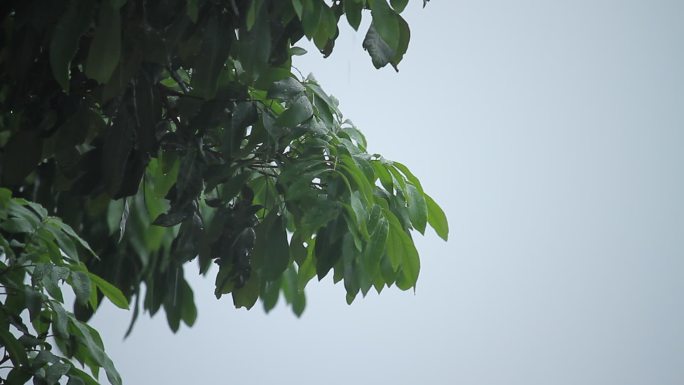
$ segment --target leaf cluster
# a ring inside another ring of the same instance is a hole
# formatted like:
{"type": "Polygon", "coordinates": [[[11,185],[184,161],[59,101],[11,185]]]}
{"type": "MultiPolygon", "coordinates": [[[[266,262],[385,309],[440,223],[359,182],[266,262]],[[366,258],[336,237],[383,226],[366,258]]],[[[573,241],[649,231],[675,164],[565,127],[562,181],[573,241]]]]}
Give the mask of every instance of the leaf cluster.
{"type": "Polygon", "coordinates": [[[66,284],[73,290],[77,302],[84,306],[95,308],[103,295],[110,299],[117,307],[128,308],[127,300],[118,289],[103,279],[88,271],[80,257],[86,255],[96,257],[86,242],[77,235],[71,227],[56,217],[48,216],[43,206],[18,198],[13,198],[9,190],[0,187],[0,285],[4,291],[0,293],[0,344],[3,350],[0,364],[9,361],[13,367],[0,383],[22,384],[32,377],[34,384],[56,385],[63,378],[68,378],[68,384],[95,384],[102,368],[111,384],[120,385],[121,379],[110,358],[105,354],[102,341],[97,331],[78,319],[64,308],[63,288],[66,284]],[[73,361],[89,368],[90,374],[78,368],[73,361]]]}
{"type": "MultiPolygon", "coordinates": [[[[51,309],[61,281],[72,283],[77,297],[73,313],[67,313],[67,331],[89,319],[103,294],[118,305],[133,303],[133,324],[142,310],[154,315],[163,308],[172,331],[195,322],[197,313],[184,265],[195,260],[202,275],[215,269],[215,296],[230,295],[235,306],[250,308],[260,299],[268,312],[282,296],[298,316],[305,308],[304,288],[311,279],[331,275],[345,286],[349,303],[374,287],[379,292],[392,284],[404,290],[415,287],[421,265],[412,237],[413,229],[423,234],[429,224],[446,241],[449,228],[444,214],[405,165],[368,152],[365,137],[339,110],[337,99],[325,93],[313,77],[302,78],[293,73],[292,57],[306,52],[295,44],[306,37],[326,56],[332,52],[343,14],[353,28],[359,28],[363,15],[372,17],[363,45],[377,68],[390,64],[396,69],[408,47],[411,32],[401,14],[408,1],[350,0],[326,2],[322,0],[50,0],[8,1],[0,10],[3,43],[0,48],[0,184],[25,200],[15,204],[40,215],[41,233],[48,234],[44,252],[33,251],[23,236],[3,251],[9,262],[11,253],[31,255],[58,277],[46,284],[45,308],[51,309]]],[[[3,222],[7,232],[38,233],[35,226],[12,214],[3,222]]],[[[75,327],[81,347],[97,339],[75,327]]],[[[106,368],[104,360],[84,360],[87,366],[106,368]]],[[[26,267],[24,274],[34,274],[36,267],[26,267]]],[[[62,351],[72,354],[67,344],[62,351]]]]}

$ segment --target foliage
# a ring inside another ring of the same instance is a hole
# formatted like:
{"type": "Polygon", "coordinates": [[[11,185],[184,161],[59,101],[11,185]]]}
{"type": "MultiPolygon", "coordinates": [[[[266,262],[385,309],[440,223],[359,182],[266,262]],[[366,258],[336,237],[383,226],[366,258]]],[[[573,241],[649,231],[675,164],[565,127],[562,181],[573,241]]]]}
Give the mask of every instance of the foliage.
{"type": "MultiPolygon", "coordinates": [[[[202,275],[217,266],[215,296],[231,295],[235,307],[251,308],[260,298],[266,311],[273,309],[281,295],[298,316],[305,308],[304,288],[310,280],[331,274],[335,282],[343,281],[349,303],[374,287],[378,292],[394,284],[404,291],[415,286],[421,265],[410,231],[424,232],[428,224],[446,241],[448,226],[443,211],[424,191],[419,181],[404,165],[367,152],[365,136],[340,113],[336,99],[325,93],[313,77],[303,79],[292,73],[292,56],[306,53],[294,44],[305,36],[326,56],[332,51],[343,14],[353,28],[359,28],[364,13],[373,18],[363,43],[376,67],[391,65],[396,69],[408,47],[409,27],[400,14],[409,1],[363,0],[326,1],[320,0],[52,0],[8,1],[0,7],[3,41],[0,51],[0,183],[24,199],[8,201],[42,217],[36,225],[62,228],[42,243],[45,252],[32,251],[22,239],[4,250],[5,265],[19,267],[9,254],[33,258],[61,274],[46,285],[43,303],[50,320],[57,319],[55,281],[72,282],[76,272],[101,289],[85,298],[78,293],[73,315],[65,311],[70,325],[84,325],[104,295],[120,305],[134,303],[132,328],[141,308],[153,315],[163,307],[171,329],[177,331],[182,322],[191,327],[197,316],[192,291],[184,276],[186,263],[197,259],[202,275]]],[[[16,319],[27,300],[11,294],[5,303],[16,301],[10,318],[16,319]]],[[[78,357],[56,336],[57,345],[66,357],[78,357]]],[[[36,270],[26,266],[15,274],[34,275],[36,270]]],[[[92,367],[107,365],[93,359],[83,362],[92,367]]],[[[32,226],[19,234],[32,234],[40,228],[32,226]]],[[[5,221],[22,222],[11,215],[5,221]]]]}
{"type": "Polygon", "coordinates": [[[94,378],[75,367],[71,359],[89,367],[93,376],[97,377],[100,369],[104,370],[111,384],[116,385],[121,384],[121,379],[108,356],[104,352],[102,341],[97,331],[78,319],[63,307],[64,301],[61,285],[65,282],[72,288],[76,299],[82,305],[96,308],[98,301],[97,291],[103,293],[117,306],[128,308],[127,300],[118,289],[87,270],[81,259],[85,256],[97,257],[84,240],[79,237],[71,227],[56,217],[48,216],[44,207],[20,198],[12,198],[9,190],[0,188],[0,276],[4,299],[0,305],[0,344],[4,350],[0,363],[10,361],[14,367],[7,375],[6,384],[22,384],[32,377],[37,384],[55,384],[65,375],[71,384],[95,383],[94,378]],[[64,355],[60,356],[54,353],[50,338],[64,355]],[[27,317],[19,316],[26,311],[27,317]]]}

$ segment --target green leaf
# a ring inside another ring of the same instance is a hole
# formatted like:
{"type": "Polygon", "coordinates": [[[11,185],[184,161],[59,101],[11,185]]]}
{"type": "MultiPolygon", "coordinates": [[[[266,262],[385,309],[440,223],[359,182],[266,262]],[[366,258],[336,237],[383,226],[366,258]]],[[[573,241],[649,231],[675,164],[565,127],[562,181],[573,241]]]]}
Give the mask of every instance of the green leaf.
{"type": "Polygon", "coordinates": [[[375,26],[372,23],[369,28],[362,44],[363,48],[367,51],[371,57],[374,67],[379,69],[391,62],[394,56],[395,52],[382,38],[377,31],[375,26]]]}
{"type": "Polygon", "coordinates": [[[207,23],[201,47],[202,57],[198,62],[192,73],[192,78],[191,83],[193,87],[193,93],[206,99],[212,99],[216,94],[219,84],[218,79],[230,52],[230,45],[231,39],[225,38],[230,34],[235,33],[229,28],[229,24],[222,21],[217,14],[212,14],[207,23]]]}
{"type": "Polygon", "coordinates": [[[346,16],[347,20],[349,24],[354,30],[358,30],[362,19],[362,12],[364,5],[364,1],[360,0],[345,0],[343,2],[344,12],[346,16]]]}
{"type": "Polygon", "coordinates": [[[268,91],[267,97],[272,99],[289,100],[293,98],[302,94],[306,89],[299,81],[292,77],[288,77],[288,78],[277,81],[272,84],[268,91]]]}
{"type": "Polygon", "coordinates": [[[410,29],[408,24],[401,16],[397,15],[397,17],[399,24],[399,41],[393,57],[391,63],[396,72],[398,70],[398,65],[401,61],[408,48],[410,40],[410,29]]]}
{"type": "Polygon", "coordinates": [[[301,95],[294,100],[289,106],[289,108],[282,113],[277,119],[275,123],[281,126],[294,128],[303,122],[309,119],[313,116],[313,107],[306,95],[301,95]]]}
{"type": "Polygon", "coordinates": [[[371,14],[373,19],[372,23],[379,35],[394,53],[399,46],[400,34],[400,30],[398,16],[389,6],[385,0],[375,0],[371,2],[371,14]]]}
{"type": "Polygon", "coordinates": [[[24,348],[21,344],[8,330],[3,327],[0,327],[0,340],[1,344],[9,355],[10,360],[14,365],[16,367],[27,365],[28,361],[26,352],[24,348]]]}
{"type": "Polygon", "coordinates": [[[58,363],[54,363],[47,368],[45,378],[47,385],[53,385],[57,383],[62,376],[66,375],[69,370],[70,370],[71,366],[70,364],[61,363],[57,362],[58,363]]]}
{"type": "Polygon", "coordinates": [[[91,255],[98,259],[97,255],[92,249],[87,242],[77,235],[73,228],[59,219],[60,218],[52,217],[49,219],[58,226],[60,230],[64,232],[83,247],[83,248],[91,253],[91,255]]]}
{"type": "Polygon", "coordinates": [[[386,248],[389,230],[389,224],[386,218],[380,214],[380,210],[378,206],[375,206],[372,215],[378,215],[379,217],[370,235],[370,239],[364,251],[364,259],[363,257],[364,267],[369,275],[374,275],[377,271],[378,267],[386,248]]]}
{"type": "Polygon", "coordinates": [[[251,30],[255,23],[256,17],[263,3],[263,0],[252,0],[250,3],[247,14],[246,19],[246,26],[248,31],[251,30]]]}
{"type": "Polygon", "coordinates": [[[390,0],[392,7],[396,12],[400,13],[404,10],[408,3],[408,0],[390,0]]]}
{"type": "Polygon", "coordinates": [[[119,289],[95,274],[88,272],[87,274],[91,280],[104,295],[106,297],[116,306],[123,309],[128,309],[129,305],[127,299],[119,289]]]}
{"type": "Polygon", "coordinates": [[[419,180],[404,164],[395,161],[391,161],[390,165],[401,172],[406,178],[410,182],[421,192],[423,192],[422,186],[419,180]]]}
{"type": "Polygon", "coordinates": [[[407,183],[408,203],[408,209],[409,217],[414,228],[418,230],[422,234],[424,234],[428,216],[427,207],[423,193],[416,187],[412,183],[407,183]]]}
{"type": "MultiPolygon", "coordinates": [[[[239,56],[238,58],[247,76],[251,80],[256,80],[263,71],[267,68],[271,52],[271,44],[272,46],[269,18],[266,7],[260,7],[256,16],[253,27],[248,31],[240,31],[239,49],[238,50],[239,56]]],[[[226,25],[228,27],[230,23],[221,23],[226,25]]],[[[230,30],[225,35],[234,32],[230,30]]]]}
{"type": "Polygon", "coordinates": [[[53,301],[51,303],[53,311],[52,322],[52,326],[53,332],[56,337],[60,338],[65,339],[69,338],[68,327],[68,316],[65,310],[59,302],[53,301]]]}
{"type": "Polygon", "coordinates": [[[2,184],[6,186],[15,186],[21,184],[26,177],[33,171],[40,161],[42,156],[42,141],[38,136],[38,132],[24,129],[13,134],[3,148],[4,152],[1,157],[2,171],[2,184]]]}
{"type": "Polygon", "coordinates": [[[51,219],[47,221],[47,224],[44,228],[53,236],[60,248],[72,261],[77,262],[79,261],[79,258],[76,246],[66,233],[62,232],[58,224],[51,219]]]}
{"type": "Polygon", "coordinates": [[[264,280],[271,281],[275,280],[280,277],[287,267],[290,261],[288,241],[284,218],[275,211],[271,211],[261,223],[255,228],[256,236],[256,242],[252,255],[253,266],[260,271],[261,276],[264,280]]]}
{"type": "Polygon", "coordinates": [[[199,0],[187,0],[186,3],[186,13],[193,23],[197,23],[198,18],[199,14],[199,3],[198,5],[199,0]]]}
{"type": "Polygon", "coordinates": [[[197,309],[194,300],[193,292],[187,281],[184,279],[182,279],[180,285],[180,294],[181,318],[185,324],[189,326],[193,326],[197,318],[197,309]]]}
{"type": "Polygon", "coordinates": [[[25,286],[24,291],[25,305],[29,312],[29,319],[32,321],[36,319],[39,316],[42,305],[43,299],[43,295],[34,289],[30,286],[25,286]]]}
{"type": "Polygon", "coordinates": [[[114,120],[114,123],[108,127],[104,135],[104,143],[102,153],[103,160],[101,165],[102,177],[106,188],[110,196],[116,197],[121,187],[126,176],[127,164],[129,160],[129,156],[134,148],[136,140],[135,123],[134,117],[129,114],[126,108],[121,108],[114,120]]]}
{"type": "Polygon", "coordinates": [[[237,308],[244,307],[248,310],[251,309],[256,302],[259,297],[260,291],[260,283],[257,274],[252,273],[247,281],[244,286],[238,289],[234,289],[231,294],[233,299],[234,305],[237,308]]]}
{"type": "Polygon", "coordinates": [[[446,216],[442,210],[432,198],[429,195],[425,194],[424,195],[427,208],[427,218],[428,222],[438,235],[440,237],[444,240],[448,240],[448,235],[449,231],[448,222],[446,216]]]}
{"type": "Polygon", "coordinates": [[[264,311],[267,313],[274,308],[277,303],[279,296],[281,284],[281,279],[278,279],[274,281],[266,281],[262,282],[261,297],[263,304],[264,311]]]}
{"type": "Polygon", "coordinates": [[[101,385],[97,382],[91,376],[77,368],[73,366],[72,367],[69,372],[69,382],[67,382],[67,385],[101,385]]]}
{"type": "Polygon", "coordinates": [[[77,302],[84,306],[88,303],[91,293],[91,281],[87,273],[80,271],[72,271],[69,278],[69,282],[76,296],[77,302]]]}
{"type": "Polygon", "coordinates": [[[406,232],[402,227],[400,222],[396,216],[389,210],[384,210],[384,213],[389,223],[389,231],[387,241],[387,255],[394,271],[398,271],[402,264],[404,259],[404,255],[407,251],[406,248],[406,244],[409,243],[413,244],[412,241],[406,232]]]}
{"type": "MultiPolygon", "coordinates": [[[[80,378],[73,375],[69,375],[69,379],[66,384],[67,385],[86,385],[86,384],[83,379],[80,378]]],[[[95,384],[97,384],[96,381],[95,384]]]]}
{"type": "Polygon", "coordinates": [[[121,18],[119,9],[111,6],[109,2],[103,2],[101,6],[97,24],[92,42],[91,42],[86,62],[85,71],[86,76],[97,81],[102,84],[107,83],[119,63],[121,48],[121,18]]]}
{"type": "Polygon", "coordinates": [[[302,20],[303,7],[302,2],[301,0],[292,0],[292,5],[295,12],[300,20],[302,20]]]}
{"type": "Polygon", "coordinates": [[[49,50],[51,67],[54,78],[67,93],[69,92],[70,82],[70,70],[71,62],[77,51],[80,38],[89,28],[92,18],[94,2],[86,0],[74,0],[69,2],[66,12],[62,15],[53,32],[49,50]]]}
{"type": "Polygon", "coordinates": [[[10,233],[32,233],[34,229],[29,222],[22,218],[11,218],[3,221],[0,225],[0,229],[4,230],[10,233]]]}

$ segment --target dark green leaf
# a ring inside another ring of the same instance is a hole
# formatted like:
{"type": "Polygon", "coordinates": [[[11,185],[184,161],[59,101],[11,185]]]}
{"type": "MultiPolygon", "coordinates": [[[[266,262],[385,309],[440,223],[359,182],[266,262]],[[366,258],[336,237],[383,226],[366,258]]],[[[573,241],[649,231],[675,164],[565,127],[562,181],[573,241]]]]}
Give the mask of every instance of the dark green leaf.
{"type": "Polygon", "coordinates": [[[186,3],[186,11],[188,16],[192,21],[193,23],[197,23],[198,18],[199,14],[199,3],[198,5],[199,0],[187,0],[186,3]]]}
{"type": "Polygon", "coordinates": [[[343,0],[344,11],[347,19],[350,25],[354,30],[358,30],[361,22],[362,16],[363,5],[364,5],[362,0],[343,0]]]}
{"type": "Polygon", "coordinates": [[[193,326],[197,318],[197,309],[195,303],[194,304],[193,292],[187,281],[184,279],[182,279],[180,285],[180,297],[179,306],[181,306],[181,318],[185,324],[189,326],[193,326]]]}
{"type": "Polygon", "coordinates": [[[152,225],[160,226],[165,227],[171,227],[179,224],[191,214],[185,211],[173,211],[168,213],[164,213],[160,215],[153,221],[152,225]]]}
{"type": "Polygon", "coordinates": [[[62,232],[60,227],[57,222],[48,219],[47,224],[44,228],[53,236],[60,248],[72,261],[77,262],[79,261],[79,258],[76,246],[70,237],[66,233],[62,232]]]}
{"type": "Polygon", "coordinates": [[[92,42],[91,41],[85,68],[85,72],[88,77],[97,81],[102,84],[107,83],[117,66],[119,62],[121,50],[121,20],[119,8],[115,8],[108,2],[103,2],[101,6],[97,24],[92,42]]]}
{"type": "Polygon", "coordinates": [[[248,31],[240,31],[239,51],[239,59],[241,64],[250,79],[257,79],[262,72],[266,69],[271,53],[271,44],[272,46],[269,18],[266,7],[260,7],[256,16],[253,27],[248,31]]]}
{"type": "Polygon", "coordinates": [[[371,14],[373,19],[372,23],[376,31],[381,38],[387,45],[392,52],[396,52],[399,45],[400,35],[398,16],[389,6],[385,0],[375,0],[371,2],[371,14]]]}
{"type": "Polygon", "coordinates": [[[75,0],[70,2],[65,13],[61,17],[55,28],[50,45],[50,63],[54,78],[66,92],[69,92],[70,83],[69,79],[71,62],[77,51],[80,38],[89,28],[92,18],[94,2],[86,0],[75,0]]]}
{"type": "Polygon", "coordinates": [[[388,221],[379,212],[379,208],[374,206],[374,212],[378,212],[379,217],[371,233],[369,242],[364,252],[364,266],[368,274],[374,275],[378,268],[382,256],[385,252],[389,229],[388,221]]]}
{"type": "Polygon", "coordinates": [[[80,304],[85,306],[88,302],[91,294],[91,281],[87,273],[80,271],[72,271],[70,275],[70,282],[69,282],[73,289],[77,300],[80,304]]]}
{"type": "Polygon", "coordinates": [[[245,284],[245,285],[238,289],[232,290],[232,296],[234,304],[236,308],[244,307],[249,310],[253,307],[259,297],[260,291],[260,283],[258,278],[256,274],[252,273],[250,277],[245,284]]]}
{"type": "Polygon", "coordinates": [[[25,305],[29,312],[29,319],[32,321],[36,319],[39,316],[42,305],[43,298],[42,294],[33,289],[31,286],[25,286],[24,291],[25,305]]]}
{"type": "Polygon", "coordinates": [[[86,385],[86,383],[80,378],[73,375],[70,375],[66,385],[86,385]]]}
{"type": "Polygon", "coordinates": [[[134,119],[128,112],[126,108],[121,108],[118,115],[114,120],[114,124],[109,127],[105,134],[105,140],[103,148],[102,173],[102,178],[109,194],[115,197],[121,187],[124,180],[128,161],[135,144],[135,124],[134,119]]]}
{"type": "Polygon", "coordinates": [[[123,309],[128,309],[129,305],[127,299],[119,289],[95,274],[88,272],[87,274],[91,280],[104,295],[106,297],[116,306],[123,309]]]}
{"type": "Polygon", "coordinates": [[[83,247],[86,250],[90,252],[92,256],[94,256],[97,260],[97,255],[88,244],[88,243],[79,236],[76,233],[69,225],[61,221],[59,218],[51,217],[50,220],[54,223],[64,232],[83,247]]]}
{"type": "Polygon", "coordinates": [[[4,152],[2,156],[2,184],[8,186],[15,186],[21,184],[26,177],[33,171],[41,159],[42,153],[42,142],[37,132],[24,129],[15,133],[9,140],[4,147],[4,152]]]}
{"type": "Polygon", "coordinates": [[[418,230],[422,234],[424,234],[427,221],[428,213],[424,196],[422,192],[412,184],[408,182],[407,187],[407,195],[409,216],[414,228],[418,230]]]}
{"type": "Polygon", "coordinates": [[[69,381],[66,385],[98,385],[100,384],[91,377],[91,376],[77,368],[72,366],[69,372],[69,377],[70,377],[69,381]]]}
{"type": "Polygon", "coordinates": [[[395,52],[381,37],[376,30],[374,24],[371,24],[363,41],[363,48],[368,52],[371,57],[373,65],[377,68],[381,68],[391,62],[394,56],[395,52]]]}
{"type": "Polygon", "coordinates": [[[3,346],[7,352],[12,363],[17,367],[22,366],[27,364],[27,357],[26,352],[24,348],[19,342],[9,331],[4,328],[0,328],[0,340],[3,346]]]}
{"type": "Polygon", "coordinates": [[[281,279],[278,279],[274,281],[266,281],[262,282],[261,297],[263,303],[264,311],[268,313],[274,308],[277,303],[279,296],[281,284],[281,279]]]}
{"type": "Polygon", "coordinates": [[[253,266],[260,271],[261,277],[265,280],[272,281],[277,279],[287,267],[290,259],[289,254],[289,248],[285,226],[284,218],[275,211],[271,211],[261,223],[256,228],[256,243],[252,255],[253,266]]]}
{"type": "Polygon", "coordinates": [[[54,335],[59,338],[66,339],[69,337],[68,330],[68,316],[65,310],[60,303],[53,301],[51,303],[53,311],[52,322],[52,327],[54,335]]]}
{"type": "Polygon", "coordinates": [[[287,100],[291,99],[296,96],[300,95],[307,89],[299,81],[294,78],[288,76],[288,78],[274,82],[270,88],[269,88],[267,96],[274,99],[287,100]]]}
{"type": "Polygon", "coordinates": [[[32,233],[34,229],[29,222],[22,218],[10,218],[0,223],[0,229],[4,230],[10,233],[32,233]]]}
{"type": "Polygon", "coordinates": [[[403,11],[408,3],[408,0],[390,0],[392,7],[395,11],[400,13],[403,12],[403,11]]]}
{"type": "Polygon", "coordinates": [[[208,21],[203,39],[201,51],[204,55],[198,61],[192,76],[193,93],[206,99],[210,99],[215,96],[218,88],[218,79],[225,62],[228,58],[230,51],[230,42],[232,41],[225,36],[234,33],[229,27],[228,23],[223,22],[218,14],[212,14],[208,21]]]}
{"type": "Polygon", "coordinates": [[[263,4],[263,0],[252,0],[248,9],[246,20],[246,26],[248,31],[251,30],[255,23],[256,17],[263,4]]]}
{"type": "Polygon", "coordinates": [[[410,39],[410,29],[408,24],[401,16],[397,15],[397,17],[399,24],[399,40],[398,45],[394,53],[391,63],[396,72],[398,70],[398,65],[401,61],[408,48],[409,43],[410,39]]]}
{"type": "Polygon", "coordinates": [[[277,119],[275,123],[278,125],[293,128],[312,117],[313,113],[313,107],[306,95],[301,95],[294,100],[289,106],[289,108],[282,113],[277,119]]]}
{"type": "Polygon", "coordinates": [[[292,5],[294,10],[300,20],[302,19],[303,8],[302,1],[303,0],[292,0],[292,5]]]}
{"type": "Polygon", "coordinates": [[[53,385],[57,383],[61,377],[65,375],[70,369],[72,365],[56,362],[58,363],[54,363],[47,368],[45,377],[47,385],[53,385]]]}
{"type": "Polygon", "coordinates": [[[447,218],[442,210],[432,198],[426,194],[424,194],[428,214],[427,219],[430,225],[440,237],[446,241],[448,238],[448,234],[449,230],[447,218]]]}

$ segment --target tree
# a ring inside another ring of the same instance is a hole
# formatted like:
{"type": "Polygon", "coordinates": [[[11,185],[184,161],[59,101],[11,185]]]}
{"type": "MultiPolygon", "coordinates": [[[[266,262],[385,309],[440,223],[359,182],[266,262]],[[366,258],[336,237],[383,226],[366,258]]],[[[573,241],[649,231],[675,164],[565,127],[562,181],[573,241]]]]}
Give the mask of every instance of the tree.
{"type": "Polygon", "coordinates": [[[0,49],[0,185],[0,283],[4,290],[0,311],[0,339],[12,368],[3,382],[53,384],[66,375],[70,384],[95,383],[101,367],[113,385],[121,381],[96,331],[86,324],[105,296],[122,309],[133,303],[132,327],[141,309],[153,315],[163,307],[171,330],[177,331],[181,322],[192,327],[197,315],[191,288],[184,277],[184,264],[197,260],[201,275],[216,267],[216,297],[231,295],[235,307],[251,308],[260,298],[266,311],[273,309],[281,294],[298,316],[305,308],[304,286],[314,277],[321,279],[332,272],[334,282],[344,281],[349,304],[360,294],[394,285],[405,291],[415,286],[421,264],[410,231],[424,232],[428,224],[446,241],[448,232],[446,217],[406,166],[367,152],[365,136],[339,112],[337,100],[325,93],[313,77],[302,79],[292,72],[291,57],[306,53],[294,44],[305,36],[326,56],[333,50],[341,16],[357,29],[365,12],[373,18],[363,43],[375,67],[397,67],[407,49],[410,35],[408,25],[400,15],[409,0],[291,0],[50,0],[4,1],[1,8],[3,45],[0,49]],[[76,298],[72,312],[66,311],[61,290],[64,283],[72,287],[76,298]],[[73,359],[90,368],[90,375],[72,365],[73,359]]]}

